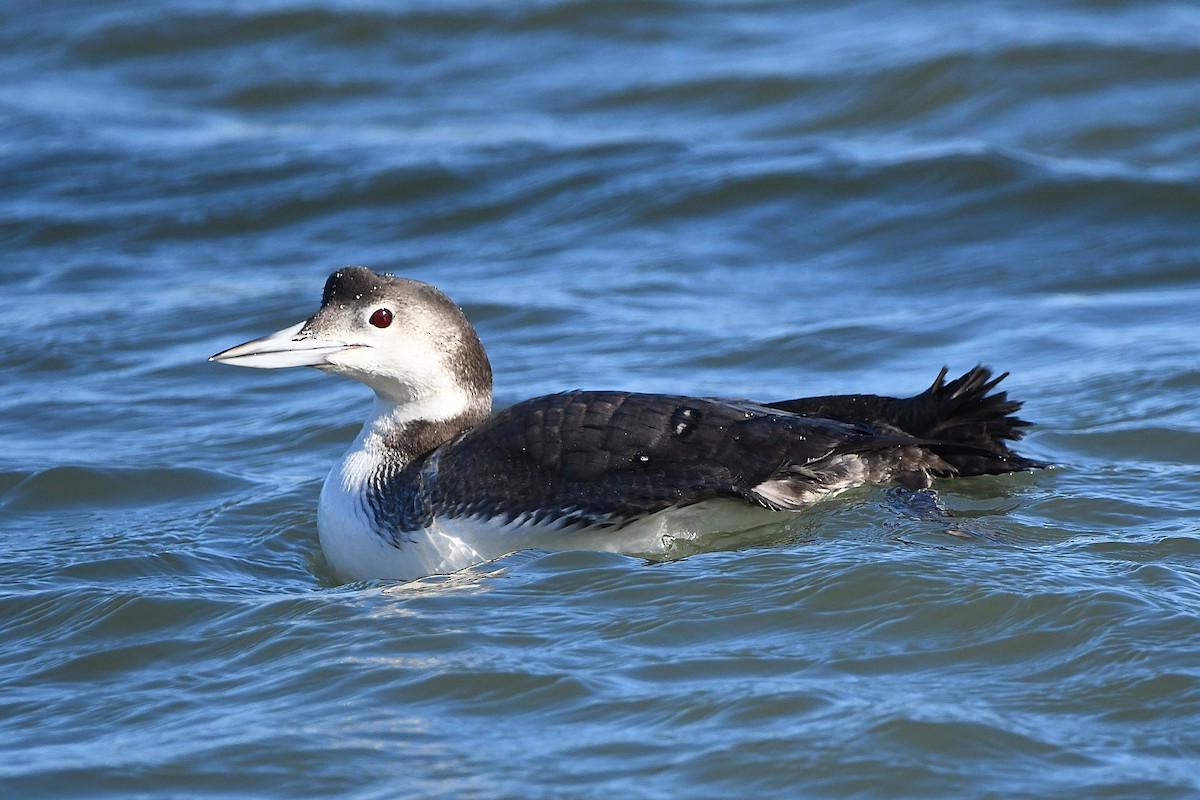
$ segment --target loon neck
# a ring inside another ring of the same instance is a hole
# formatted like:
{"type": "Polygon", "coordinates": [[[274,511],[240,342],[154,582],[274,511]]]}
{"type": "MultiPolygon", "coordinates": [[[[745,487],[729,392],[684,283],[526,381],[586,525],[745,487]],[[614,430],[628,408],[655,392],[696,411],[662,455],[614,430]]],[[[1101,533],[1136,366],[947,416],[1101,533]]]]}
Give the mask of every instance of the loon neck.
{"type": "Polygon", "coordinates": [[[371,413],[350,451],[371,455],[372,459],[396,468],[403,467],[480,424],[490,413],[490,396],[484,398],[461,395],[443,397],[435,402],[415,403],[411,402],[399,403],[389,397],[377,395],[371,413]]]}

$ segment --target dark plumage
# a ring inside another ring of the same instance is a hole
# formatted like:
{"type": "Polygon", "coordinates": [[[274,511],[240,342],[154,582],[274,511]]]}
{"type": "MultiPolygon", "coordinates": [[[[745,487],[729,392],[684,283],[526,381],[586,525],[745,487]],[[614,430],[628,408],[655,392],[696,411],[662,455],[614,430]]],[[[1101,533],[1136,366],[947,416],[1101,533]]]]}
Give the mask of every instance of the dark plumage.
{"type": "Polygon", "coordinates": [[[913,398],[902,399],[865,395],[828,396],[768,403],[620,392],[570,392],[530,399],[504,410],[436,450],[437,461],[431,466],[429,453],[380,479],[375,492],[379,498],[404,495],[419,487],[406,512],[389,518],[389,525],[409,530],[426,524],[434,516],[498,516],[508,523],[522,516],[533,522],[558,522],[572,526],[624,523],[654,512],[715,497],[736,497],[774,509],[797,509],[844,480],[849,457],[865,471],[865,483],[897,482],[912,488],[928,487],[934,478],[993,474],[1042,467],[1043,463],[1015,455],[1004,442],[1021,437],[1026,422],[1010,415],[1021,405],[1000,394],[987,394],[999,381],[982,365],[947,385],[942,371],[931,388],[913,398]],[[788,502],[757,488],[772,481],[795,484],[788,502]]]}
{"type": "MultiPolygon", "coordinates": [[[[922,447],[946,463],[931,466],[930,477],[966,477],[1026,470],[1045,467],[1047,463],[1019,456],[1008,447],[1007,442],[1019,440],[1030,423],[1015,416],[1023,403],[1008,399],[1006,391],[991,392],[1009,373],[994,377],[991,368],[980,365],[946,384],[947,368],[943,367],[929,388],[914,397],[901,399],[874,395],[840,395],[805,398],[769,403],[769,407],[808,417],[830,417],[864,424],[881,433],[901,433],[924,441],[922,447]]],[[[915,480],[918,485],[929,485],[927,480],[915,480]]]]}

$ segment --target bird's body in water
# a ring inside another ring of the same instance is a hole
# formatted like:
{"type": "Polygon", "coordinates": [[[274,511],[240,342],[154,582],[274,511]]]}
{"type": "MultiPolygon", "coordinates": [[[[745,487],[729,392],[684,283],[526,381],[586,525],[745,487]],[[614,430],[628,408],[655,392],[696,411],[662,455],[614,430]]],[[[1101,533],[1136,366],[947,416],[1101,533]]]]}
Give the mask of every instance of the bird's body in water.
{"type": "Polygon", "coordinates": [[[219,353],[212,360],[252,367],[310,366],[356,379],[375,390],[375,405],[359,436],[325,481],[317,510],[321,545],[333,570],[344,579],[408,579],[452,571],[523,548],[598,549],[645,554],[659,553],[670,539],[755,527],[780,511],[799,511],[823,497],[857,485],[890,483],[924,489],[935,479],[1028,470],[1045,464],[1017,455],[1007,445],[1027,424],[1013,416],[1020,404],[993,390],[1001,379],[982,366],[946,383],[944,368],[929,389],[911,398],[845,395],[766,402],[610,391],[575,391],[529,399],[492,415],[492,371],[484,349],[468,318],[445,295],[430,285],[353,266],[329,276],[318,313],[301,324],[219,353]]]}

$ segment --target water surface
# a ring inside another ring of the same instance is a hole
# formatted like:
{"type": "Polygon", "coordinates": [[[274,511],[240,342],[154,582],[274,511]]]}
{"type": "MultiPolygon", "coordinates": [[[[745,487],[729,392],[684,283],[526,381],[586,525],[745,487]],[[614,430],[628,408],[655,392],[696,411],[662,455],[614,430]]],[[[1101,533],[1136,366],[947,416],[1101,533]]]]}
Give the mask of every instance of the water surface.
{"type": "Polygon", "coordinates": [[[1193,797],[1200,793],[1200,359],[1200,11],[1183,2],[1114,3],[430,2],[107,3],[18,3],[0,9],[0,239],[3,243],[0,433],[0,784],[13,797],[336,797],[1193,797]],[[497,406],[567,388],[617,388],[771,399],[838,392],[917,393],[945,363],[958,373],[981,361],[1012,373],[1006,385],[1035,423],[1022,451],[1059,464],[1048,472],[943,483],[938,494],[959,522],[989,535],[962,540],[878,488],[851,492],[770,535],[661,564],[609,553],[524,551],[451,577],[338,585],[320,555],[313,518],[319,485],[370,406],[366,389],[310,371],[233,371],[204,361],[221,348],[299,321],[315,309],[325,274],[351,262],[434,282],[475,319],[497,371],[497,406]]]}

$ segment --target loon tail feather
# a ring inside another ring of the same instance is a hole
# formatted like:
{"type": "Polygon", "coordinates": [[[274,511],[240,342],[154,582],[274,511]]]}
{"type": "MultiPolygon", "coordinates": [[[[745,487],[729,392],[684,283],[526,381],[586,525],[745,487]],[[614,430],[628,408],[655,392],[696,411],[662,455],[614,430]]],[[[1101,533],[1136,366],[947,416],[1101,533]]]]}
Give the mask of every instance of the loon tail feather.
{"type": "Polygon", "coordinates": [[[906,435],[920,440],[920,445],[942,459],[955,475],[968,476],[1029,470],[1049,466],[1046,462],[1024,457],[1012,451],[1007,444],[1022,438],[1029,423],[1015,415],[1023,403],[1009,399],[1006,391],[994,391],[1009,373],[995,376],[990,366],[978,365],[961,376],[947,383],[948,368],[943,367],[929,388],[914,397],[898,398],[870,395],[841,395],[788,400],[767,404],[773,408],[806,416],[818,416],[865,424],[882,433],[906,435]]]}
{"type": "Polygon", "coordinates": [[[931,447],[962,476],[993,474],[1047,467],[1048,463],[1018,455],[1006,443],[1020,440],[1030,423],[1016,416],[1023,403],[1008,398],[1007,391],[993,391],[1008,376],[1007,372],[994,377],[990,367],[978,365],[958,378],[946,383],[947,368],[943,367],[931,386],[921,394],[903,401],[907,406],[907,433],[940,443],[931,447]]]}

